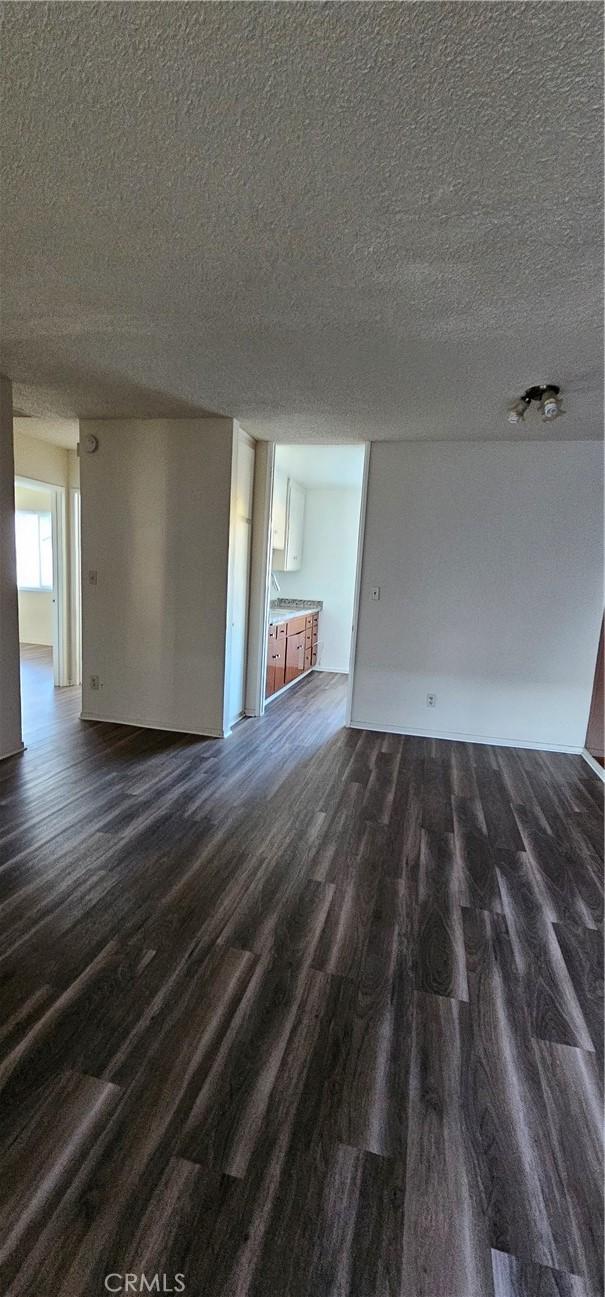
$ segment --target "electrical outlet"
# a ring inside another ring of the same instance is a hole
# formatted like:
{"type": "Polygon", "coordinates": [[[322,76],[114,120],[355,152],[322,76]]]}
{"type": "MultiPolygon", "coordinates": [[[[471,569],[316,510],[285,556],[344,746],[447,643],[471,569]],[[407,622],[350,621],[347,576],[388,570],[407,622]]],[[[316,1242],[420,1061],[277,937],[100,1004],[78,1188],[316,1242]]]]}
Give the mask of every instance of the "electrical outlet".
{"type": "Polygon", "coordinates": [[[88,584],[92,586],[96,586],[98,582],[98,575],[97,570],[88,570],[88,584]]]}
{"type": "Polygon", "coordinates": [[[381,590],[380,586],[377,586],[372,589],[371,593],[371,597],[372,601],[379,601],[381,594],[381,590]]]}
{"type": "Polygon", "coordinates": [[[91,675],[89,679],[90,690],[96,691],[100,689],[100,679],[98,675],[91,675]]]}
{"type": "Polygon", "coordinates": [[[437,695],[434,693],[426,693],[426,703],[427,707],[434,708],[437,704],[437,695]]]}

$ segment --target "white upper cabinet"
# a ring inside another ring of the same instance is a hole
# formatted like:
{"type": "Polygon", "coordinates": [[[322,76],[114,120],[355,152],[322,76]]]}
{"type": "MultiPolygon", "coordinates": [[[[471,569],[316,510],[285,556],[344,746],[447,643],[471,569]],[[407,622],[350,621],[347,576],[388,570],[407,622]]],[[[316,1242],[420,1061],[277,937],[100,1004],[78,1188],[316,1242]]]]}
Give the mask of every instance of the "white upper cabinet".
{"type": "Polygon", "coordinates": [[[288,498],[286,536],[285,570],[299,570],[302,564],[305,503],[305,490],[300,484],[290,479],[288,485],[288,498]]]}
{"type": "Polygon", "coordinates": [[[274,478],[272,516],[272,549],[284,550],[286,542],[286,525],[288,480],[286,474],[276,469],[274,478]]]}
{"type": "MultiPolygon", "coordinates": [[[[302,564],[305,503],[305,489],[293,479],[287,479],[285,518],[285,534],[282,546],[276,543],[275,537],[281,538],[281,534],[276,528],[276,521],[279,528],[280,516],[276,514],[276,495],[278,484],[276,475],[274,486],[274,497],[272,526],[273,538],[273,571],[292,571],[300,569],[302,564]]],[[[282,488],[280,483],[279,492],[282,488]]]]}

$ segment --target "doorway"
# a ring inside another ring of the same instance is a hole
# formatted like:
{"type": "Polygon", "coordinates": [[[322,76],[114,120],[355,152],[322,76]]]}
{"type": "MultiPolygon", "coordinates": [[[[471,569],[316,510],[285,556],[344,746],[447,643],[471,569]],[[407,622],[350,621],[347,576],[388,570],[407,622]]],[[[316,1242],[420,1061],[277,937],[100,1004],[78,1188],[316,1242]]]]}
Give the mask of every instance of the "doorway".
{"type": "Polygon", "coordinates": [[[585,745],[586,751],[602,770],[605,766],[605,743],[604,726],[605,704],[605,671],[604,648],[604,627],[602,622],[597,658],[590,711],[585,745]]]}
{"type": "Polygon", "coordinates": [[[55,686],[69,683],[67,653],[67,595],[65,575],[66,563],[65,545],[66,533],[65,506],[65,490],[60,486],[22,477],[15,477],[15,523],[19,625],[19,638],[22,648],[38,650],[35,656],[40,668],[44,661],[55,686]]]}
{"type": "Polygon", "coordinates": [[[362,443],[344,445],[276,444],[267,476],[266,543],[264,557],[264,605],[258,622],[259,646],[253,658],[256,664],[254,714],[259,714],[314,673],[325,673],[326,685],[331,677],[350,677],[365,480],[369,447],[362,443]]]}

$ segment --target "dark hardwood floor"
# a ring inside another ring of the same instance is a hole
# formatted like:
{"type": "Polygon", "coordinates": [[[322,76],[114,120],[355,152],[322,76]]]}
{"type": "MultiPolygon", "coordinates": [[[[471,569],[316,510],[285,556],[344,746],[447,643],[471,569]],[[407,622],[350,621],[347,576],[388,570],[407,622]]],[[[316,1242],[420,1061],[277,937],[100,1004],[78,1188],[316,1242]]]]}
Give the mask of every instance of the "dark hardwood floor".
{"type": "Polygon", "coordinates": [[[0,1145],[2,1149],[0,1255],[7,1295],[103,1297],[106,1274],[184,1275],[185,1293],[201,1297],[591,1297],[602,1291],[602,783],[580,757],[382,735],[344,729],[344,680],[316,673],[271,707],[263,720],[243,722],[225,743],[80,721],[78,691],[25,696],[28,752],[1,764],[0,1145]]]}

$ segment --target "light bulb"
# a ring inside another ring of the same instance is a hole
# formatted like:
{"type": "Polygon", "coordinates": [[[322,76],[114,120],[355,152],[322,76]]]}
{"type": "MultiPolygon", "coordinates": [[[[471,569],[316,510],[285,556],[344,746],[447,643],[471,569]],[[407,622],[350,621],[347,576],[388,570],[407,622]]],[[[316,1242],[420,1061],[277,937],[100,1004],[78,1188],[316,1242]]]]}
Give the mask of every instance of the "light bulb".
{"type": "Polygon", "coordinates": [[[508,421],[512,424],[519,424],[523,422],[527,408],[527,404],[522,400],[518,400],[510,409],[508,415],[508,421]]]}
{"type": "Polygon", "coordinates": [[[543,421],[551,421],[559,417],[562,413],[560,398],[551,389],[544,392],[540,405],[543,421]]]}

